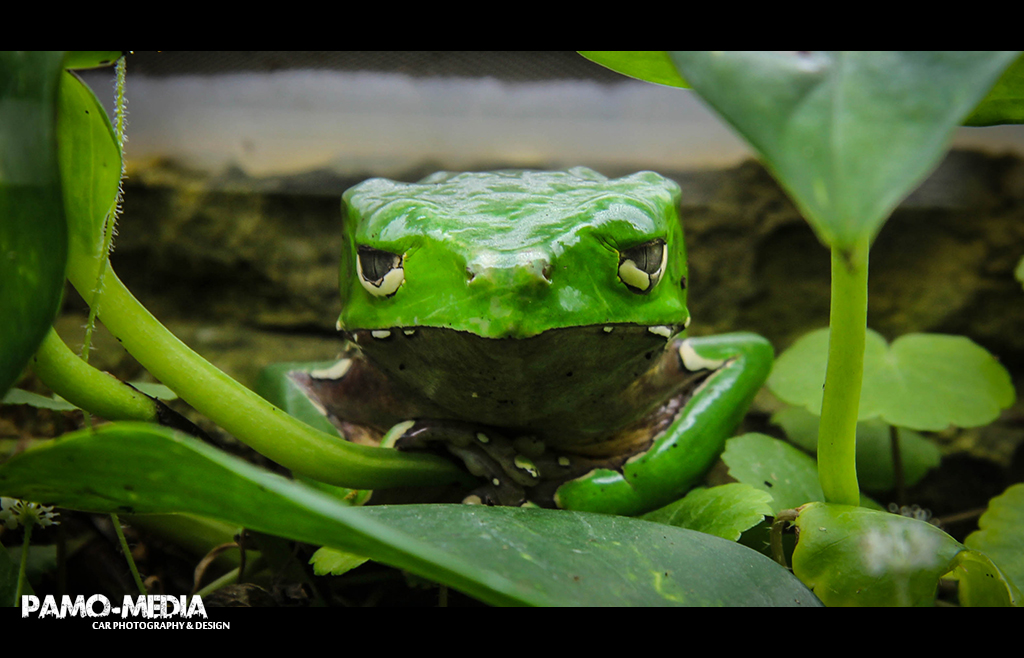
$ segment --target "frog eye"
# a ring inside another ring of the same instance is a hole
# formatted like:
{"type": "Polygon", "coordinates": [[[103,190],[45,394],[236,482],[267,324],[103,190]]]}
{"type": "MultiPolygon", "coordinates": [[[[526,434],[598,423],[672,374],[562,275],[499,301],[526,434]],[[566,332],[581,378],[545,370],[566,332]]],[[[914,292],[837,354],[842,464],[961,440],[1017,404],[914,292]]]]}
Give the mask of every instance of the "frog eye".
{"type": "Polygon", "coordinates": [[[639,293],[648,293],[657,284],[664,272],[667,260],[667,251],[663,240],[657,239],[620,252],[620,258],[618,270],[619,279],[632,291],[639,293]]]}
{"type": "Polygon", "coordinates": [[[360,245],[356,262],[360,283],[372,296],[387,297],[394,294],[404,281],[404,269],[402,265],[403,257],[400,255],[360,245]]]}

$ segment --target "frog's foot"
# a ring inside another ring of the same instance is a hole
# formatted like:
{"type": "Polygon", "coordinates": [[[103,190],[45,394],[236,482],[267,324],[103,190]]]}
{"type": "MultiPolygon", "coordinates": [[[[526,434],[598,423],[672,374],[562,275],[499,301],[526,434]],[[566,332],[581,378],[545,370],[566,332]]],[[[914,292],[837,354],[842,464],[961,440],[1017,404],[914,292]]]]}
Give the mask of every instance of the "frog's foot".
{"type": "Polygon", "coordinates": [[[561,483],[590,471],[599,466],[614,468],[625,459],[597,460],[556,454],[547,449],[543,441],[531,436],[509,437],[497,430],[454,421],[436,420],[409,421],[394,442],[394,447],[401,450],[422,450],[442,447],[462,462],[470,473],[484,480],[484,484],[471,492],[463,499],[464,503],[509,506],[535,505],[543,507],[555,507],[554,492],[561,483]]]}

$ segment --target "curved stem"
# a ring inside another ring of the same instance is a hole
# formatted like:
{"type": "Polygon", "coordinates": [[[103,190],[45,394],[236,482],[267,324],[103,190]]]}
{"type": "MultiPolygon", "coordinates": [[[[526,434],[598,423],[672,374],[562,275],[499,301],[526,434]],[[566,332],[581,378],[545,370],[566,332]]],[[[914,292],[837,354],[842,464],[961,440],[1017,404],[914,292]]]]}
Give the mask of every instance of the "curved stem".
{"type": "Polygon", "coordinates": [[[31,365],[34,372],[46,386],[69,402],[108,420],[133,420],[157,422],[157,405],[155,401],[114,377],[87,364],[85,360],[75,355],[51,327],[32,360],[31,365]]]}
{"type": "Polygon", "coordinates": [[[826,502],[858,506],[860,497],[856,471],[856,428],[862,383],[867,310],[868,241],[864,240],[848,251],[832,249],[832,274],[829,349],[818,442],[818,459],[819,477],[826,502]]]}
{"type": "MultiPolygon", "coordinates": [[[[113,270],[108,270],[97,300],[100,304],[100,319],[130,353],[155,377],[173,390],[189,404],[240,440],[281,465],[317,480],[340,486],[361,489],[446,484],[465,480],[467,476],[452,462],[434,455],[407,453],[349,443],[298,421],[237,382],[190,349],[162,325],[127,289],[113,270]]],[[[69,278],[80,291],[93,284],[95,272],[91,263],[79,263],[72,257],[68,270],[69,278]]]]}

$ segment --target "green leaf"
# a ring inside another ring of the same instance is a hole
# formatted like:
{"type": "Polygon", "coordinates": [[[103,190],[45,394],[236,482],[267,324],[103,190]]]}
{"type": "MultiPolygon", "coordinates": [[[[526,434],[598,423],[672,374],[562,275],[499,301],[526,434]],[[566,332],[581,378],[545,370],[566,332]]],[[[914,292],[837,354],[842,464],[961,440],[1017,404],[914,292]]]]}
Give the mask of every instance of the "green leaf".
{"type": "Polygon", "coordinates": [[[979,529],[966,538],[965,543],[968,547],[982,552],[993,560],[1019,590],[1024,588],[1024,484],[1014,484],[1003,493],[989,502],[989,507],[979,520],[979,529]]]}
{"type": "Polygon", "coordinates": [[[824,244],[846,252],[866,239],[871,241],[894,208],[938,163],[948,147],[954,129],[977,106],[1018,52],[702,52],[672,51],[672,60],[691,87],[757,150],[824,244]]]}
{"type": "MultiPolygon", "coordinates": [[[[864,375],[859,412],[860,421],[878,416],[890,424],[911,429],[937,431],[949,426],[970,427],[988,424],[997,418],[1000,411],[1013,403],[1015,392],[1008,373],[992,355],[965,337],[934,334],[908,334],[900,337],[890,345],[877,333],[868,329],[865,342],[864,375]]],[[[804,335],[777,359],[767,385],[776,396],[791,404],[804,406],[813,414],[820,415],[828,342],[828,329],[822,329],[804,335]]]]}
{"type": "Polygon", "coordinates": [[[331,575],[341,575],[359,566],[369,560],[364,557],[329,547],[320,547],[309,560],[314,569],[314,574],[318,576],[331,575]]]}
{"type": "Polygon", "coordinates": [[[710,488],[698,488],[691,491],[683,498],[667,506],[643,515],[642,519],[706,533],[732,541],[739,540],[743,532],[758,525],[767,516],[774,515],[771,505],[772,495],[746,484],[736,482],[710,488]]]}
{"type": "Polygon", "coordinates": [[[63,52],[0,52],[0,347],[0,395],[14,384],[53,322],[62,293],[67,249],[67,232],[61,196],[61,184],[57,161],[57,100],[63,52]]]}
{"type": "Polygon", "coordinates": [[[792,559],[793,572],[828,606],[925,606],[934,603],[939,578],[955,566],[955,558],[965,547],[934,526],[919,520],[864,508],[815,502],[802,508],[796,522],[800,535],[792,559]]]}
{"type": "Polygon", "coordinates": [[[265,399],[294,417],[315,428],[336,436],[341,436],[339,430],[328,420],[323,411],[319,410],[297,384],[287,376],[292,371],[308,372],[318,370],[327,369],[336,364],[335,360],[327,362],[286,362],[276,363],[261,370],[259,377],[253,390],[265,399]]]}
{"type": "Polygon", "coordinates": [[[1019,57],[1004,72],[995,85],[963,123],[969,126],[987,126],[1001,124],[1015,124],[1024,123],[1024,57],[1019,57]]]}
{"type": "MultiPolygon", "coordinates": [[[[895,485],[890,432],[891,426],[879,419],[870,419],[857,423],[857,471],[859,484],[864,490],[882,492],[891,490],[895,485]]],[[[899,441],[904,480],[906,486],[912,486],[921,480],[928,471],[938,466],[941,460],[941,453],[935,444],[920,434],[904,428],[898,428],[899,441]]],[[[783,428],[788,438],[802,449],[812,454],[817,452],[819,418],[802,407],[790,407],[773,414],[771,422],[783,428]]]]}
{"type": "Polygon", "coordinates": [[[87,69],[110,66],[114,65],[119,57],[122,55],[122,51],[69,51],[63,63],[66,69],[87,69]]]}
{"type": "Polygon", "coordinates": [[[178,398],[177,394],[169,388],[162,384],[151,382],[132,381],[127,383],[132,387],[150,397],[160,400],[174,400],[178,398]]]}
{"type": "Polygon", "coordinates": [[[63,194],[68,226],[68,277],[91,282],[96,282],[104,246],[104,226],[107,215],[114,206],[120,181],[121,168],[120,153],[113,130],[106,112],[89,87],[73,74],[65,71],[61,78],[58,130],[60,174],[64,183],[63,194]]]}
{"type": "Polygon", "coordinates": [[[689,86],[680,75],[667,51],[577,51],[584,57],[594,62],[619,73],[644,81],[664,85],[684,88],[689,86]]]}
{"type": "Polygon", "coordinates": [[[24,404],[39,408],[61,411],[75,410],[79,408],[64,400],[52,397],[48,397],[20,389],[15,388],[9,390],[0,402],[11,405],[24,404]]]}
{"type": "Polygon", "coordinates": [[[824,500],[814,459],[786,442],[763,434],[749,433],[726,440],[722,459],[728,467],[730,476],[771,495],[773,516],[782,510],[795,508],[808,502],[824,500]]]}
{"type": "Polygon", "coordinates": [[[965,550],[958,554],[953,571],[944,576],[959,581],[958,595],[961,605],[968,607],[1008,607],[1021,605],[1022,599],[1020,590],[1016,587],[990,558],[983,553],[973,550],[965,550]]]}
{"type": "Polygon", "coordinates": [[[189,513],[237,524],[257,531],[352,552],[456,588],[487,603],[525,605],[817,605],[815,598],[786,571],[754,550],[708,535],[625,517],[551,510],[454,505],[419,505],[352,508],[299,483],[262,470],[185,435],[154,425],[122,422],[71,434],[13,457],[0,467],[0,493],[87,511],[139,513],[189,513]]]}

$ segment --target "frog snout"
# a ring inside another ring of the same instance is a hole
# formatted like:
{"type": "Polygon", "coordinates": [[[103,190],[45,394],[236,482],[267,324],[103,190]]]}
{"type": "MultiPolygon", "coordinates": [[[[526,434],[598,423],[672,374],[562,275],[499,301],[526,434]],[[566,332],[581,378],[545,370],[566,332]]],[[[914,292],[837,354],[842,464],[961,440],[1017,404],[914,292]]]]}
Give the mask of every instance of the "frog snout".
{"type": "Polygon", "coordinates": [[[483,257],[471,262],[466,267],[470,287],[491,286],[502,290],[528,288],[539,285],[547,285],[551,283],[551,274],[552,270],[550,258],[542,255],[527,253],[505,258],[483,257]]]}

